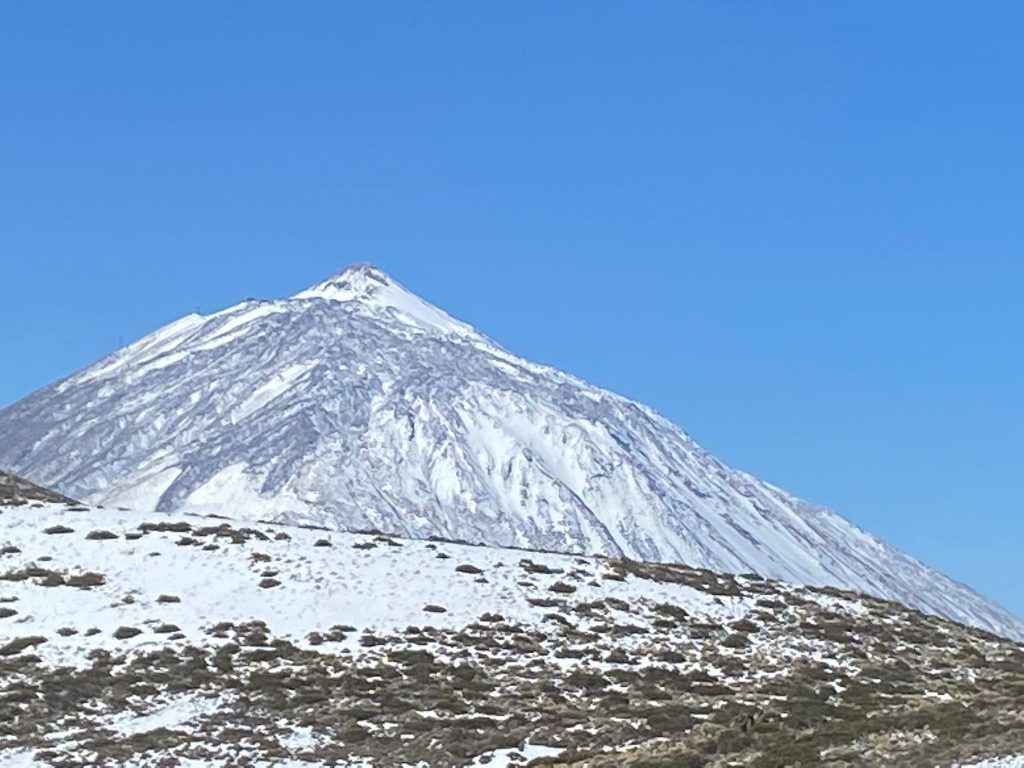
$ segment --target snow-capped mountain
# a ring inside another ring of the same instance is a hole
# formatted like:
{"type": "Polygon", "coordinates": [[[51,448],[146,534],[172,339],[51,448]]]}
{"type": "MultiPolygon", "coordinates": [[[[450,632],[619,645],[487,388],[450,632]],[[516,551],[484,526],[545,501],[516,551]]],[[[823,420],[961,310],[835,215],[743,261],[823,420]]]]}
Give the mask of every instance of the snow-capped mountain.
{"type": "Polygon", "coordinates": [[[184,509],[343,528],[373,528],[414,537],[437,535],[489,544],[680,562],[727,572],[750,572],[803,584],[843,586],[890,599],[1006,635],[1024,639],[1024,623],[1003,609],[832,514],[723,464],[674,425],[644,406],[511,354],[484,336],[410,293],[377,269],[360,264],[288,299],[245,302],[210,315],[190,314],[59,383],[40,390],[0,413],[0,464],[72,496],[101,504],[168,511],[184,509]]]}

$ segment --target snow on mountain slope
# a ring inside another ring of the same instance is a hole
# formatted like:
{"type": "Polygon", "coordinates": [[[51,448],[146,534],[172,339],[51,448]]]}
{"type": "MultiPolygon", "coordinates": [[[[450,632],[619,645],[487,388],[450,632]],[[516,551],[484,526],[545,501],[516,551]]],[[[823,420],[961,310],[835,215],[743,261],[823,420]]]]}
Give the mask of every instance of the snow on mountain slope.
{"type": "Polygon", "coordinates": [[[416,537],[434,534],[492,544],[680,562],[731,572],[750,572],[806,584],[846,586],[1009,635],[1024,638],[1024,624],[1013,615],[834,515],[721,463],[675,426],[649,409],[557,371],[516,358],[479,333],[418,298],[372,266],[356,266],[287,300],[248,301],[208,316],[190,315],[0,412],[0,463],[78,498],[126,507],[217,512],[346,528],[374,528],[416,537]]]}
{"type": "Polygon", "coordinates": [[[350,768],[503,768],[548,755],[559,768],[620,768],[624,766],[948,766],[1013,753],[1024,738],[1024,646],[891,603],[844,591],[800,587],[750,576],[727,576],[689,567],[353,533],[171,513],[143,513],[36,502],[0,509],[0,766],[346,766],[350,768]]]}
{"type": "MultiPolygon", "coordinates": [[[[280,635],[305,644],[308,634],[341,623],[355,627],[337,647],[358,655],[362,648],[357,630],[397,632],[426,620],[437,629],[460,629],[488,610],[524,626],[543,627],[550,606],[527,602],[530,591],[519,583],[529,574],[517,565],[526,558],[551,572],[534,574],[549,586],[578,566],[574,556],[416,540],[399,541],[377,534],[353,534],[211,518],[95,509],[78,513],[64,511],[58,504],[20,512],[9,510],[0,520],[0,541],[19,550],[3,557],[1,570],[29,567],[101,573],[105,583],[88,589],[49,589],[24,578],[0,579],[4,594],[25,613],[19,626],[3,629],[54,639],[33,649],[48,665],[88,666],[91,651],[109,646],[111,635],[121,626],[155,625],[154,615],[163,623],[173,622],[188,641],[201,642],[211,621],[240,623],[273,617],[273,630],[280,635]],[[59,628],[70,625],[94,627],[101,631],[62,642],[57,639],[59,628]],[[468,562],[484,579],[455,570],[468,562]],[[178,597],[180,602],[160,602],[161,593],[178,597]],[[423,611],[430,604],[444,607],[444,612],[423,611]],[[272,556],[266,563],[256,552],[272,556]],[[125,532],[140,538],[124,539],[125,532]]],[[[671,602],[697,618],[723,624],[741,619],[755,609],[756,599],[714,595],[680,584],[657,584],[637,579],[615,583],[615,596],[627,602],[671,602]]],[[[143,650],[161,645],[164,638],[147,633],[121,640],[120,646],[143,650]]],[[[584,601],[603,595],[610,587],[580,582],[573,590],[574,598],[584,601]]]]}

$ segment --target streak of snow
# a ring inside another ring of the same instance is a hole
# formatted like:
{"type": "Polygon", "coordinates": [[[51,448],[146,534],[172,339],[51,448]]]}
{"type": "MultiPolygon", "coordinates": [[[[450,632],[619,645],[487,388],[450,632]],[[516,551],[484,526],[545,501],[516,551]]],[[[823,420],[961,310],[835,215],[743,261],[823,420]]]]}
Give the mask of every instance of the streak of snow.
{"type": "Polygon", "coordinates": [[[495,750],[476,757],[471,765],[490,768],[509,768],[513,766],[521,766],[533,760],[544,757],[553,757],[563,753],[562,749],[548,747],[526,743],[522,749],[511,748],[495,750]]]}
{"type": "Polygon", "coordinates": [[[1024,754],[1019,755],[1000,757],[987,760],[975,763],[958,765],[957,768],[1024,768],[1024,754]]]}
{"type": "Polygon", "coordinates": [[[218,707],[218,699],[210,697],[202,697],[189,694],[184,694],[169,697],[145,714],[119,713],[108,720],[106,725],[125,737],[161,728],[175,729],[184,726],[193,720],[216,711],[218,707]]]}

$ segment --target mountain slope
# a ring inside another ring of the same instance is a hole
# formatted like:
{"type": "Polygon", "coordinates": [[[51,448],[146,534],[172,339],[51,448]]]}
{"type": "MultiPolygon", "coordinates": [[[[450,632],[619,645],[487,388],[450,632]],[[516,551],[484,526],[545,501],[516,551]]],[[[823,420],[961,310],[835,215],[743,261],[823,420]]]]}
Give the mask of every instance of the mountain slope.
{"type": "Polygon", "coordinates": [[[74,500],[68,498],[62,495],[37,485],[25,479],[0,470],[0,504],[11,506],[27,504],[32,502],[61,503],[75,504],[74,500]]]}
{"type": "Polygon", "coordinates": [[[946,766],[1014,753],[1024,741],[1024,645],[854,593],[796,587],[753,577],[732,577],[693,568],[337,532],[178,514],[137,513],[52,505],[0,509],[0,766],[359,766],[434,768],[521,765],[532,757],[563,768],[697,768],[809,766],[946,766]]]}
{"type": "Polygon", "coordinates": [[[1024,624],[1001,608],[837,517],[721,463],[671,423],[641,405],[517,357],[413,295],[375,268],[356,266],[287,300],[246,302],[209,316],[189,315],[69,378],[37,392],[0,413],[0,463],[67,493],[99,503],[156,510],[192,509],[345,528],[375,528],[418,538],[433,534],[493,544],[681,562],[729,572],[751,572],[799,583],[851,587],[1014,637],[1024,637],[1024,624]]]}

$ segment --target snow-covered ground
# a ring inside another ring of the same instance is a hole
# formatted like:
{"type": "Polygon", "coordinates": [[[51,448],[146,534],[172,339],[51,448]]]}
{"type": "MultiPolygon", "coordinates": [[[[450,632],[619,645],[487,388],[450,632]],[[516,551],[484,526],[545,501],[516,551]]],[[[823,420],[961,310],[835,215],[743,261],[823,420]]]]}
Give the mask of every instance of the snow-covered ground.
{"type": "MultiPolygon", "coordinates": [[[[347,766],[351,768],[513,766],[587,746],[616,761],[619,754],[718,748],[720,736],[755,721],[770,748],[790,748],[789,723],[806,715],[806,691],[824,690],[814,706],[872,707],[872,721],[902,723],[903,712],[934,713],[938,723],[949,705],[968,718],[975,694],[987,702],[1013,688],[1012,671],[1024,667],[1024,654],[1018,646],[889,604],[854,595],[672,566],[232,520],[184,514],[141,513],[50,503],[0,507],[0,723],[0,766],[156,766],[169,757],[186,766],[347,766]],[[900,688],[889,686],[889,674],[900,675],[900,688]]],[[[920,734],[883,732],[876,745],[905,749],[941,738],[926,722],[920,734]]],[[[983,739],[974,744],[949,743],[950,754],[989,754],[993,748],[983,739]]],[[[828,754],[849,760],[861,753],[858,743],[836,744],[830,736],[828,754]]]]}
{"type": "Polygon", "coordinates": [[[1024,754],[1014,756],[1009,756],[987,760],[981,762],[965,764],[959,768],[1024,768],[1024,754]]]}
{"type": "Polygon", "coordinates": [[[563,751],[559,749],[527,744],[521,749],[504,749],[494,750],[477,757],[471,765],[475,768],[510,768],[511,766],[524,765],[537,758],[557,756],[563,751]]]}
{"type": "MultiPolygon", "coordinates": [[[[0,567],[11,574],[31,568],[62,573],[66,582],[89,572],[101,574],[104,583],[84,588],[69,586],[43,587],[33,578],[2,582],[2,593],[18,613],[0,627],[0,644],[5,635],[39,635],[49,639],[34,650],[47,664],[86,665],[93,650],[110,646],[141,651],[164,646],[166,638],[152,633],[157,626],[174,624],[181,644],[206,642],[210,623],[267,620],[274,634],[307,645],[307,634],[339,625],[354,627],[340,647],[357,654],[362,650],[356,630],[396,631],[423,622],[439,629],[460,629],[488,611],[525,626],[542,627],[550,610],[527,599],[565,578],[563,574],[586,568],[591,577],[572,583],[573,598],[585,601],[604,597],[609,589],[600,572],[611,570],[601,562],[562,555],[335,532],[269,524],[229,523],[241,542],[233,544],[230,534],[203,533],[227,521],[186,515],[148,515],[104,509],[70,513],[61,504],[6,511],[0,519],[0,544],[11,541],[19,551],[2,556],[0,567]],[[552,573],[534,574],[527,585],[520,561],[527,558],[552,573]],[[133,540],[123,538],[149,523],[183,529],[146,533],[133,540]],[[135,636],[114,641],[113,635],[121,626],[146,630],[135,636]],[[64,638],[58,633],[67,626],[81,632],[64,638]]],[[[693,615],[722,623],[741,619],[754,608],[754,598],[714,596],[684,585],[629,579],[615,584],[616,598],[631,603],[673,603],[693,615]]]]}

